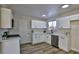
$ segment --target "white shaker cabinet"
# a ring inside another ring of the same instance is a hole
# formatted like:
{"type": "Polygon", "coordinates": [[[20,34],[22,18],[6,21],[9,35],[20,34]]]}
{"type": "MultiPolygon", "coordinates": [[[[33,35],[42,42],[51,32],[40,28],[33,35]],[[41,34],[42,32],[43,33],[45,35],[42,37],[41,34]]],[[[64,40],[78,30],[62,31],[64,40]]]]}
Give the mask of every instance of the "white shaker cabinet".
{"type": "Polygon", "coordinates": [[[40,43],[40,37],[39,33],[33,33],[33,37],[32,44],[40,43]]]}
{"type": "Polygon", "coordinates": [[[45,42],[51,45],[51,35],[50,34],[42,33],[38,33],[40,32],[36,33],[33,33],[32,35],[33,39],[32,40],[32,44],[37,44],[38,43],[45,42]]]}
{"type": "Polygon", "coordinates": [[[32,28],[46,28],[46,24],[47,26],[46,21],[34,20],[32,20],[32,25],[31,23],[32,28]]]}
{"type": "Polygon", "coordinates": [[[51,35],[50,34],[46,34],[45,38],[46,36],[45,42],[51,45],[51,35]]]}
{"type": "Polygon", "coordinates": [[[63,18],[58,18],[56,19],[57,23],[57,27],[60,28],[70,28],[70,17],[61,17],[63,18]]]}
{"type": "Polygon", "coordinates": [[[11,9],[5,8],[0,8],[0,28],[12,28],[12,13],[11,9]]]}
{"type": "Polygon", "coordinates": [[[7,40],[2,40],[2,54],[20,54],[20,41],[19,43],[20,39],[19,37],[15,37],[13,38],[7,38],[7,40]]]}
{"type": "Polygon", "coordinates": [[[63,34],[60,34],[59,37],[59,48],[64,50],[68,52],[69,51],[71,50],[70,47],[71,49],[70,45],[71,41],[70,43],[70,35],[68,34],[67,36],[63,34]]]}
{"type": "Polygon", "coordinates": [[[39,34],[35,33],[32,34],[33,38],[32,43],[33,44],[39,43],[40,39],[39,38],[39,34]]]}
{"type": "Polygon", "coordinates": [[[44,42],[45,38],[45,37],[44,33],[33,33],[32,35],[33,39],[32,40],[32,44],[36,44],[39,43],[44,42]]]}

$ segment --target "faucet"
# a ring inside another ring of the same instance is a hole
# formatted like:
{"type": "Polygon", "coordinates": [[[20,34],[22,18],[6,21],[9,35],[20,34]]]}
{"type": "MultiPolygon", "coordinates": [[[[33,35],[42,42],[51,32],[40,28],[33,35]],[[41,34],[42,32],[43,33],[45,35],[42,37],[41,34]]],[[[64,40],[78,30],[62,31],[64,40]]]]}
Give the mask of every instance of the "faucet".
{"type": "Polygon", "coordinates": [[[8,35],[9,31],[7,31],[3,33],[2,38],[3,40],[7,40],[6,39],[8,35]]]}

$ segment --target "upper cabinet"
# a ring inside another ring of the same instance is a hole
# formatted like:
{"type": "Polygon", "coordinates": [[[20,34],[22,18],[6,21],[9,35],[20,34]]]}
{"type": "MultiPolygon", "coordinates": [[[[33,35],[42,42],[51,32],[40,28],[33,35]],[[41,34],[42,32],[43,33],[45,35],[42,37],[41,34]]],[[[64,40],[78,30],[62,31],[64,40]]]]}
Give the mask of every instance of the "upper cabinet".
{"type": "Polygon", "coordinates": [[[64,18],[60,18],[56,19],[57,23],[57,27],[60,28],[70,28],[70,19],[66,17],[62,17],[64,18]]]}
{"type": "Polygon", "coordinates": [[[46,21],[36,20],[32,20],[32,26],[31,24],[32,28],[47,28],[46,25],[47,25],[46,21]]]}
{"type": "Polygon", "coordinates": [[[0,8],[0,28],[12,28],[12,13],[11,9],[5,8],[0,8]]]}
{"type": "Polygon", "coordinates": [[[70,21],[75,20],[79,20],[79,14],[75,14],[73,15],[68,16],[64,17],[61,17],[56,19],[57,23],[57,27],[60,28],[70,28],[70,21]]]}

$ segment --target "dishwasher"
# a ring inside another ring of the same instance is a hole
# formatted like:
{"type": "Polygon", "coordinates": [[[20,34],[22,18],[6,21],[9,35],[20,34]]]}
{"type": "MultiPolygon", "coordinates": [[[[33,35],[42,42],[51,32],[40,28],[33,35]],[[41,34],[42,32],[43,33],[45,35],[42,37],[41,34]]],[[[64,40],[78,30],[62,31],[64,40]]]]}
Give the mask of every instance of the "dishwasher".
{"type": "Polygon", "coordinates": [[[59,40],[59,37],[56,35],[51,35],[51,45],[57,48],[59,48],[58,44],[59,40]]]}

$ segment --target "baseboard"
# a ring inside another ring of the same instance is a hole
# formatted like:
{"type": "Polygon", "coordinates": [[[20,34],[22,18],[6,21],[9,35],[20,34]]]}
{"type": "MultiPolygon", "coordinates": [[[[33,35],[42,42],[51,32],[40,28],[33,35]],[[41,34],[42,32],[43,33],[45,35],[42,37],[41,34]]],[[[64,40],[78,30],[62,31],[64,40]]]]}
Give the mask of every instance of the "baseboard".
{"type": "Polygon", "coordinates": [[[70,51],[59,47],[60,50],[67,52],[68,52],[70,51]]]}
{"type": "Polygon", "coordinates": [[[45,42],[46,43],[50,45],[51,45],[51,43],[45,42]]]}
{"type": "MultiPolygon", "coordinates": [[[[48,44],[49,43],[44,42],[40,42],[38,43],[32,44],[32,42],[27,42],[29,43],[22,43],[21,45],[29,44],[36,45],[44,43],[48,44]]],[[[49,44],[49,45],[50,45],[51,44],[49,44]]]]}
{"type": "Polygon", "coordinates": [[[79,52],[79,50],[75,49],[76,48],[71,48],[71,50],[78,52],[79,52]]]}
{"type": "Polygon", "coordinates": [[[63,49],[59,48],[60,50],[66,52],[66,53],[70,51],[67,51],[63,49]]]}
{"type": "Polygon", "coordinates": [[[59,46],[59,49],[66,51],[64,52],[68,52],[72,49],[69,49],[63,48],[59,46]]]}
{"type": "Polygon", "coordinates": [[[34,45],[38,45],[43,43],[47,43],[45,42],[41,42],[33,44],[34,45]]]}
{"type": "Polygon", "coordinates": [[[31,42],[27,42],[29,43],[23,43],[19,45],[31,44],[33,43],[31,42]]]}

